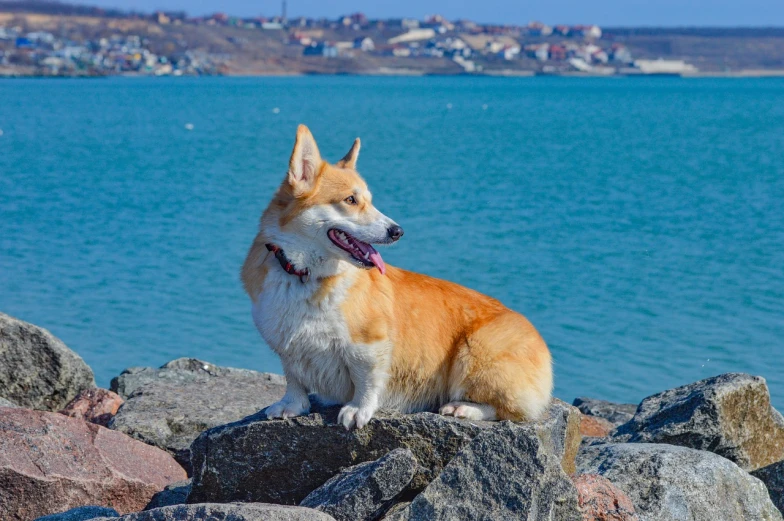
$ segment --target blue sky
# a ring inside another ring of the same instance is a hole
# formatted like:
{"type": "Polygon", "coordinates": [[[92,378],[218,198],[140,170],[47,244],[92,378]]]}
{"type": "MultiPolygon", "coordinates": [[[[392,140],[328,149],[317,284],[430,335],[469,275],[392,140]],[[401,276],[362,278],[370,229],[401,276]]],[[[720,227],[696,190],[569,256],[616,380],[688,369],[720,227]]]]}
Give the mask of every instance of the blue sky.
{"type": "MultiPolygon", "coordinates": [[[[540,20],[546,23],[595,23],[600,25],[667,26],[784,26],[784,0],[540,0],[536,1],[494,0],[454,0],[450,1],[412,0],[363,1],[358,0],[288,0],[288,12],[290,16],[302,15],[331,18],[360,10],[370,17],[397,17],[410,16],[420,18],[427,14],[438,13],[451,19],[466,18],[482,22],[511,23],[522,24],[532,20],[540,20]]],[[[191,14],[201,14],[218,11],[243,16],[280,14],[281,0],[199,0],[81,0],[80,3],[149,11],[157,9],[184,10],[191,14]]]]}

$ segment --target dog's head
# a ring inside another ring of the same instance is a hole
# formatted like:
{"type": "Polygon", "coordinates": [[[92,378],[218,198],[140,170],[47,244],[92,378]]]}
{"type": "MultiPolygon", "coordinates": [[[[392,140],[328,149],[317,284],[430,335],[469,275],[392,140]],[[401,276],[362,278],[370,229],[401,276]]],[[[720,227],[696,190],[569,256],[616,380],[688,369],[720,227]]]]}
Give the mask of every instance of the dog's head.
{"type": "Polygon", "coordinates": [[[304,253],[306,257],[346,261],[360,268],[378,268],[383,275],[386,268],[381,256],[372,245],[393,243],[403,235],[403,229],[373,206],[372,197],[365,182],[356,171],[356,164],[360,149],[360,139],[356,139],[345,157],[333,165],[322,159],[315,141],[307,126],[299,125],[286,177],[262,219],[262,232],[272,240],[279,241],[282,248],[304,253]]]}

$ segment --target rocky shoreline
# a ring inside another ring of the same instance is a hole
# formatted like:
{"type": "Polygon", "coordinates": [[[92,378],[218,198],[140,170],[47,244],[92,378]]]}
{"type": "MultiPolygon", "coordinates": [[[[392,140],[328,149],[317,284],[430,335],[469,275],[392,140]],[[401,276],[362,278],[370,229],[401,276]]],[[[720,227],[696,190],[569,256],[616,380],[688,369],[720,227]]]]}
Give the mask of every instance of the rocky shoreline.
{"type": "Polygon", "coordinates": [[[650,396],[636,406],[578,397],[571,406],[555,398],[543,419],[530,423],[464,421],[431,413],[408,414],[382,411],[363,429],[348,432],[336,423],[338,407],[326,407],[313,400],[311,414],[290,420],[267,420],[263,409],[284,395],[285,379],[279,375],[222,367],[194,359],[177,359],[159,368],[131,367],[113,379],[109,390],[96,388],[92,372],[82,359],[48,331],[0,313],[0,519],[12,521],[75,521],[120,519],[124,521],[269,520],[350,520],[515,519],[560,521],[781,520],[784,507],[784,417],[772,407],[764,378],[743,374],[725,374],[650,396]]]}

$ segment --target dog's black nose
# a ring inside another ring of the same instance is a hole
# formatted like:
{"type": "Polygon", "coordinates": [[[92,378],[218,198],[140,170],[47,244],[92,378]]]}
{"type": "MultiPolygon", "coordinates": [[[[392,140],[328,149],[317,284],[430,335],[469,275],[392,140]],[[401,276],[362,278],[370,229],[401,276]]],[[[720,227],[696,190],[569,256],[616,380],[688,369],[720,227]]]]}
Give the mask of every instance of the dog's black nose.
{"type": "Polygon", "coordinates": [[[389,228],[388,229],[388,233],[389,237],[395,241],[396,241],[402,237],[404,233],[404,231],[401,226],[395,225],[394,225],[389,228]]]}

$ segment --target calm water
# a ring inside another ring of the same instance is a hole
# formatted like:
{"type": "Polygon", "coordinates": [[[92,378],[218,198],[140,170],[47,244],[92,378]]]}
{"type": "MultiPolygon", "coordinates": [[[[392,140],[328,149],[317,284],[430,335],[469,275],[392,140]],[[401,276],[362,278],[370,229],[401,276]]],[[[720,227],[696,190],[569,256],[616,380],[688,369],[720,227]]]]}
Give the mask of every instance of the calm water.
{"type": "Polygon", "coordinates": [[[237,272],[255,232],[257,219],[285,171],[297,123],[309,124],[326,159],[338,160],[358,135],[364,144],[358,167],[373,188],[377,206],[404,226],[407,236],[397,245],[382,252],[389,263],[452,280],[492,295],[529,317],[549,343],[556,361],[556,395],[568,401],[579,394],[635,402],[653,392],[727,371],[743,371],[766,376],[779,409],[784,402],[784,80],[382,78],[312,77],[285,79],[216,79],[0,80],[0,310],[50,329],[93,366],[100,386],[129,365],[159,365],[174,357],[193,356],[224,365],[279,372],[280,364],[253,327],[237,272]]]}

